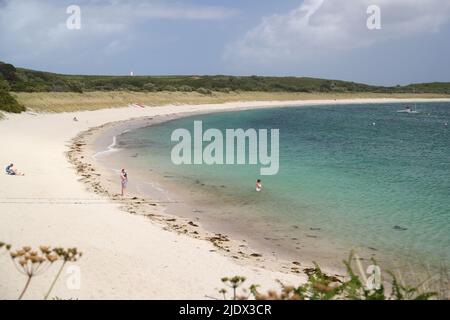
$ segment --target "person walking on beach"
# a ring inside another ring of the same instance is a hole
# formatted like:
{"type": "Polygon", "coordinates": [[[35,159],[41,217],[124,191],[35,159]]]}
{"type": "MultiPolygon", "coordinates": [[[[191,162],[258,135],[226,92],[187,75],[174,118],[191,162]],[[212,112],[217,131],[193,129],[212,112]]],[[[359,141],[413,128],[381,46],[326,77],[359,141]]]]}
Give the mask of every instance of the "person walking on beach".
{"type": "Polygon", "coordinates": [[[121,196],[124,196],[124,193],[127,186],[128,180],[128,175],[125,169],[121,169],[121,175],[120,173],[121,181],[121,196]]]}
{"type": "Polygon", "coordinates": [[[262,188],[262,184],[260,179],[258,179],[256,183],[256,191],[259,192],[260,192],[262,188]]]}

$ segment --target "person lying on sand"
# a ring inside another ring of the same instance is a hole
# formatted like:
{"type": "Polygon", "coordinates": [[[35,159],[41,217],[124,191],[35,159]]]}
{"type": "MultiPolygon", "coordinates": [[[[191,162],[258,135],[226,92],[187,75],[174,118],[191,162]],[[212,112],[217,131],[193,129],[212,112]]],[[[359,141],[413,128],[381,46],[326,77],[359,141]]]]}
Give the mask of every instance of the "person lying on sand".
{"type": "Polygon", "coordinates": [[[14,164],[10,163],[12,164],[9,165],[5,168],[6,174],[11,175],[19,176],[23,176],[25,175],[24,173],[20,173],[17,169],[14,168],[14,164]]]}

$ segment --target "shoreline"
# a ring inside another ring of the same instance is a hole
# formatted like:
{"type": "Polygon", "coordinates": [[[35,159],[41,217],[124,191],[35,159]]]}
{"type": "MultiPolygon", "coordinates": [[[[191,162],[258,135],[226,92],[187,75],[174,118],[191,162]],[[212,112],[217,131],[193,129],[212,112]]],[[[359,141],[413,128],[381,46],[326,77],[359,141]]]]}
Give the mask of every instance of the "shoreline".
{"type": "MultiPolygon", "coordinates": [[[[1,185],[8,185],[8,189],[2,188],[0,194],[2,199],[49,198],[56,200],[47,204],[1,203],[0,208],[3,213],[0,217],[0,234],[6,239],[0,239],[16,246],[29,244],[35,246],[42,244],[76,246],[85,253],[79,264],[85,277],[84,284],[80,292],[72,292],[64,287],[63,279],[55,288],[54,295],[61,297],[76,297],[81,299],[98,298],[154,298],[159,299],[200,298],[217,291],[221,277],[240,274],[248,277],[251,282],[261,284],[265,290],[278,287],[274,279],[295,284],[305,280],[305,274],[294,275],[270,270],[264,264],[260,267],[247,264],[239,265],[233,259],[211,251],[215,249],[211,243],[164,230],[154,223],[143,223],[145,218],[129,214],[124,215],[120,206],[142,204],[143,199],[134,199],[131,204],[121,204],[100,196],[102,204],[89,205],[89,201],[100,201],[99,197],[86,190],[86,185],[79,182],[80,178],[73,166],[68,166],[66,155],[72,141],[82,133],[92,136],[94,128],[132,119],[196,112],[233,111],[249,108],[369,103],[450,102],[450,99],[390,100],[359,99],[351,100],[293,101],[285,102],[270,101],[265,103],[259,101],[208,105],[193,105],[154,107],[142,109],[124,108],[57,114],[40,114],[8,115],[0,123],[0,135],[15,137],[0,142],[0,147],[9,153],[0,155],[1,162],[14,161],[21,170],[26,172],[26,177],[0,177],[1,185]],[[68,196],[82,200],[80,204],[60,204],[57,199],[68,196]],[[181,269],[180,260],[188,264],[189,269],[181,269]],[[75,115],[81,120],[76,123],[71,120],[75,115]]],[[[0,286],[0,296],[12,300],[23,278],[10,266],[1,265],[2,279],[0,286]]],[[[30,290],[29,297],[38,298],[48,276],[44,274],[34,285],[38,288],[30,290]]],[[[82,141],[74,142],[75,147],[82,148],[82,141]]],[[[227,243],[223,237],[213,242],[227,243]]],[[[89,166],[81,169],[91,171],[89,166]]],[[[190,226],[193,233],[197,227],[190,226]]]]}
{"type": "MultiPolygon", "coordinates": [[[[164,210],[158,214],[148,214],[149,218],[161,224],[164,228],[180,233],[184,233],[199,239],[210,241],[226,256],[238,260],[242,259],[246,262],[258,266],[265,266],[277,271],[297,274],[301,272],[298,266],[309,268],[314,267],[314,261],[321,261],[327,255],[325,252],[319,255],[311,252],[299,260],[291,253],[286,252],[274,246],[250,239],[248,234],[238,233],[215,223],[204,226],[204,217],[200,218],[198,214],[193,213],[196,206],[192,204],[188,204],[183,201],[183,208],[177,208],[163,202],[164,210]],[[216,240],[223,237],[224,241],[216,240]]],[[[112,175],[112,170],[119,168],[120,164],[116,162],[116,168],[111,167],[111,158],[99,162],[96,155],[112,152],[120,152],[120,147],[114,150],[117,136],[128,131],[172,121],[177,119],[220,112],[233,112],[266,107],[239,107],[225,110],[208,110],[193,112],[177,113],[149,118],[122,121],[118,123],[111,123],[99,128],[93,128],[86,138],[81,134],[78,141],[86,145],[86,150],[79,150],[74,152],[73,160],[80,162],[80,154],[85,159],[92,157],[95,161],[84,162],[84,165],[89,164],[104,177],[117,180],[117,173],[112,175]],[[103,140],[101,146],[94,146],[94,140],[98,140],[99,136],[103,140]]],[[[175,200],[182,200],[177,195],[185,186],[179,187],[162,183],[162,173],[154,174],[151,168],[152,174],[143,179],[134,179],[135,184],[150,183],[146,180],[150,178],[152,186],[145,190],[153,189],[149,192],[142,192],[138,186],[128,192],[130,197],[139,198],[139,202],[153,201],[156,206],[159,202],[149,195],[161,193],[175,195],[175,200]]],[[[368,261],[374,257],[378,250],[370,248],[355,248],[349,250],[341,255],[336,255],[331,264],[320,263],[322,269],[326,272],[336,276],[345,274],[345,269],[340,261],[351,251],[355,249],[361,261],[368,261]]],[[[105,183],[105,179],[85,179],[85,183],[89,184],[92,191],[98,188],[97,182],[106,187],[105,194],[114,201],[120,200],[111,194],[111,189],[117,189],[117,183],[105,183]]],[[[149,210],[131,205],[124,208],[128,213],[147,216],[149,210]]],[[[403,263],[399,260],[394,263],[394,270],[401,270],[403,263]]],[[[286,105],[268,106],[268,108],[298,106],[290,102],[286,105]]],[[[329,103],[316,102],[318,106],[329,105],[329,103]]],[[[310,107],[307,102],[303,107],[310,107]]],[[[385,103],[377,101],[373,104],[385,103]]],[[[383,261],[378,256],[377,261],[383,261]]],[[[303,244],[305,239],[301,239],[303,244]]],[[[305,252],[300,255],[304,256],[305,252]]]]}
{"type": "MultiPolygon", "coordinates": [[[[144,180],[140,180],[132,187],[127,191],[127,195],[123,198],[112,190],[118,191],[118,174],[109,162],[103,162],[96,157],[104,153],[119,151],[112,149],[116,135],[130,130],[162,123],[190,116],[211,113],[202,111],[176,114],[168,116],[158,116],[149,119],[145,118],[106,124],[81,133],[74,139],[68,155],[69,161],[77,168],[78,174],[82,177],[81,181],[86,184],[90,191],[106,197],[112,201],[121,204],[122,210],[133,215],[141,215],[160,225],[167,230],[210,242],[217,248],[217,252],[242,264],[247,264],[257,267],[262,267],[274,271],[295,274],[301,274],[305,268],[308,269],[314,267],[313,261],[289,259],[285,255],[280,257],[270,250],[274,247],[265,247],[261,244],[255,247],[251,245],[245,235],[241,235],[240,240],[221,228],[212,228],[204,226],[203,221],[195,212],[186,213],[195,207],[180,201],[177,193],[184,187],[169,190],[160,184],[159,173],[155,184],[145,190],[151,189],[151,193],[141,191],[139,187],[141,183],[154,183],[144,180]],[[175,194],[175,200],[171,197],[166,199],[167,194],[175,194]],[[102,141],[101,146],[97,145],[99,137],[102,141]],[[182,205],[176,209],[171,205],[182,205]],[[163,198],[158,196],[163,193],[163,198]],[[113,144],[108,145],[112,140],[113,144]]],[[[323,271],[338,277],[346,272],[339,260],[336,266],[321,265],[323,271]]],[[[152,179],[157,177],[152,174],[152,179]]],[[[238,110],[228,110],[233,112],[238,110]]]]}
{"type": "MultiPolygon", "coordinates": [[[[111,129],[103,126],[83,133],[74,139],[71,149],[68,153],[69,161],[77,168],[78,174],[83,178],[79,179],[86,185],[90,192],[103,196],[120,205],[120,209],[128,214],[142,216],[159,225],[162,229],[179,234],[183,234],[202,241],[210,242],[215,248],[212,252],[216,252],[241,264],[245,264],[270,270],[296,274],[301,273],[299,268],[300,262],[296,261],[291,270],[289,268],[289,262],[269,261],[260,253],[249,247],[245,242],[233,239],[226,234],[214,232],[203,227],[201,220],[184,217],[173,212],[169,209],[170,204],[179,202],[170,200],[158,200],[145,194],[133,187],[128,190],[126,196],[122,197],[112,190],[118,191],[117,174],[112,173],[112,168],[101,165],[94,159],[95,155],[92,148],[91,139],[95,139],[97,135],[103,135],[101,131],[111,129]],[[94,160],[84,160],[90,158],[94,160]]],[[[302,264],[303,268],[313,266],[302,264]]],[[[114,124],[118,127],[122,124],[114,124]]]]}

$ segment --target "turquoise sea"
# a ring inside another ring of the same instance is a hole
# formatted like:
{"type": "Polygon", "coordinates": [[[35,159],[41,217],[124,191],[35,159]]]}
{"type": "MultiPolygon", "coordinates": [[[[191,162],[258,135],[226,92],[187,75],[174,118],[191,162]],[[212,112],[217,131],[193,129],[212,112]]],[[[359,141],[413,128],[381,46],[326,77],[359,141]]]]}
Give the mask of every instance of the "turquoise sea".
{"type": "Polygon", "coordinates": [[[149,170],[160,175],[162,183],[175,184],[187,190],[184,199],[195,208],[195,215],[211,225],[233,230],[243,239],[250,238],[262,248],[267,247],[273,252],[279,251],[291,256],[316,256],[341,261],[352,248],[357,248],[384,261],[400,263],[407,261],[449,265],[450,259],[450,126],[450,103],[418,103],[412,105],[417,114],[397,113],[405,104],[319,106],[264,109],[197,115],[130,131],[117,137],[118,145],[130,166],[143,172],[142,180],[149,170]],[[202,120],[204,129],[215,128],[223,131],[227,128],[280,129],[280,170],[276,176],[259,176],[259,165],[174,165],[169,157],[174,144],[170,139],[172,131],[180,127],[193,131],[193,120],[202,120]],[[263,192],[255,193],[255,180],[262,178],[263,192]]]}

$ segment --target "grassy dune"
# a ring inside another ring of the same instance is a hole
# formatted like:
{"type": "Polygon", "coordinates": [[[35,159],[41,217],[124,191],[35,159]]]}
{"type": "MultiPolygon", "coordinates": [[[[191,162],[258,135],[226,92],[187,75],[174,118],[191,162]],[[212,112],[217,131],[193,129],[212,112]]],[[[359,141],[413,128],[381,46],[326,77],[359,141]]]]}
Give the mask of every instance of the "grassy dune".
{"type": "Polygon", "coordinates": [[[398,93],[394,94],[372,93],[307,93],[273,92],[233,92],[229,93],[217,92],[210,94],[202,94],[195,92],[170,92],[166,91],[156,92],[139,92],[121,91],[101,92],[96,92],[75,93],[69,92],[36,92],[32,93],[20,92],[11,94],[23,105],[28,109],[37,112],[63,112],[87,110],[93,110],[105,108],[120,107],[126,106],[130,103],[139,103],[154,106],[172,104],[201,104],[246,101],[275,101],[298,100],[338,99],[374,98],[450,98],[450,95],[436,94],[418,94],[398,93]]]}

